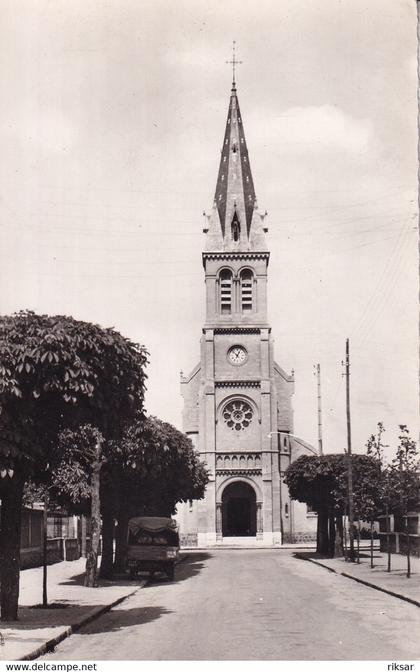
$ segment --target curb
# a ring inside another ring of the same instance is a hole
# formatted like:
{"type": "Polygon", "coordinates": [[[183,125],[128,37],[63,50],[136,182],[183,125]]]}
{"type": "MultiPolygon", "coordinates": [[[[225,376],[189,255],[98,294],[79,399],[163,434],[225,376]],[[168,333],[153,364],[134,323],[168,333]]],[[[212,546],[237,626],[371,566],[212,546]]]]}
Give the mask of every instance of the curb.
{"type": "MultiPolygon", "coordinates": [[[[190,552],[194,551],[201,552],[208,552],[228,550],[256,550],[261,551],[274,550],[278,551],[295,550],[297,549],[292,545],[288,546],[276,545],[268,546],[236,545],[221,545],[209,546],[200,546],[182,547],[181,552],[190,552]]],[[[300,551],[310,550],[314,550],[316,546],[304,546],[299,548],[300,551]]]]}
{"type": "Polygon", "coordinates": [[[57,645],[72,634],[76,632],[82,627],[99,617],[121,603],[125,600],[133,595],[143,588],[147,581],[142,581],[141,584],[128,594],[121,597],[106,605],[103,605],[95,608],[88,614],[75,623],[67,627],[66,629],[56,636],[47,641],[35,650],[16,660],[20,661],[29,660],[33,660],[50,651],[57,645]]]}
{"type": "Polygon", "coordinates": [[[308,561],[338,575],[342,575],[346,578],[351,579],[361,584],[394,597],[414,605],[415,606],[420,607],[420,601],[390,590],[360,578],[354,576],[346,572],[338,571],[334,568],[330,567],[315,559],[306,557],[300,553],[296,552],[294,556],[302,560],[308,561]]]}
{"type": "Polygon", "coordinates": [[[357,582],[375,589],[412,604],[420,608],[420,601],[414,599],[409,597],[378,586],[378,585],[374,584],[350,575],[344,572],[340,573],[347,578],[351,578],[357,582]]]}

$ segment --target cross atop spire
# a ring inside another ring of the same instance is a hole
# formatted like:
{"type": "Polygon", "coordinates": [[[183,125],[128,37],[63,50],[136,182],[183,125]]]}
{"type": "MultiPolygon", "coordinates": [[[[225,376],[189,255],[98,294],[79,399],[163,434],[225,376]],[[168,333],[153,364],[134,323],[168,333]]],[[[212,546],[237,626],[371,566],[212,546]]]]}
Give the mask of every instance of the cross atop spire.
{"type": "Polygon", "coordinates": [[[244,63],[242,61],[238,61],[236,58],[236,42],[234,39],[232,47],[232,60],[228,61],[226,61],[226,64],[232,65],[232,75],[233,73],[232,82],[232,90],[235,90],[236,86],[235,76],[236,70],[236,65],[244,63]]]}

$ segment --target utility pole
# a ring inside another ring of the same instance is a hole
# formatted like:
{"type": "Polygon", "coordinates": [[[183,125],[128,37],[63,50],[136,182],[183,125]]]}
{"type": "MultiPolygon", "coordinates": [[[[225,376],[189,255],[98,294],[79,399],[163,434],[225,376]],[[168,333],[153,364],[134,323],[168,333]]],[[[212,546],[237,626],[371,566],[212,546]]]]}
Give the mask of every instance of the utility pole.
{"type": "Polygon", "coordinates": [[[315,366],[314,364],[315,371],[314,375],[318,376],[317,377],[317,390],[318,412],[318,441],[319,455],[323,454],[322,424],[322,418],[321,395],[321,371],[319,363],[315,366]]]}
{"type": "Polygon", "coordinates": [[[350,365],[349,342],[349,338],[346,341],[346,357],[345,366],[346,388],[346,406],[347,428],[347,457],[348,495],[348,511],[349,533],[349,558],[352,563],[355,559],[354,544],[354,530],[353,525],[354,521],[353,490],[352,456],[351,445],[351,430],[350,407],[350,365]]]}

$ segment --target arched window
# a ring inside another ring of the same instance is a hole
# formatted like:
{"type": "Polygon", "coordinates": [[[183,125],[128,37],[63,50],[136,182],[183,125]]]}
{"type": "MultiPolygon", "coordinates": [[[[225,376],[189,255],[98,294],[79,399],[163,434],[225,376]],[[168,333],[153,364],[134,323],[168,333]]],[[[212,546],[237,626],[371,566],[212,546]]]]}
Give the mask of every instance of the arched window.
{"type": "Polygon", "coordinates": [[[253,307],[253,275],[252,271],[246,269],[241,272],[240,276],[241,298],[241,304],[242,312],[248,312],[252,311],[253,307]]]}
{"type": "Polygon", "coordinates": [[[220,310],[222,314],[230,314],[232,310],[232,272],[227,269],[223,269],[220,274],[220,310]]]}

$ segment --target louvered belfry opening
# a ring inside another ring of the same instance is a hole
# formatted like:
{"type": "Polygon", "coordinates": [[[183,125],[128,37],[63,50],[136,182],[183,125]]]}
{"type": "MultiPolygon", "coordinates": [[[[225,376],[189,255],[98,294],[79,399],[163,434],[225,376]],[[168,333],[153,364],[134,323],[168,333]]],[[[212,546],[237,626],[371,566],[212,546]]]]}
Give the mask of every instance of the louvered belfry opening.
{"type": "Polygon", "coordinates": [[[241,304],[242,312],[251,312],[253,308],[253,275],[252,270],[246,269],[241,272],[240,278],[241,280],[240,287],[241,285],[241,304]]]}
{"type": "Polygon", "coordinates": [[[220,309],[222,314],[230,314],[232,311],[232,272],[227,269],[223,269],[220,274],[220,309]]]}

